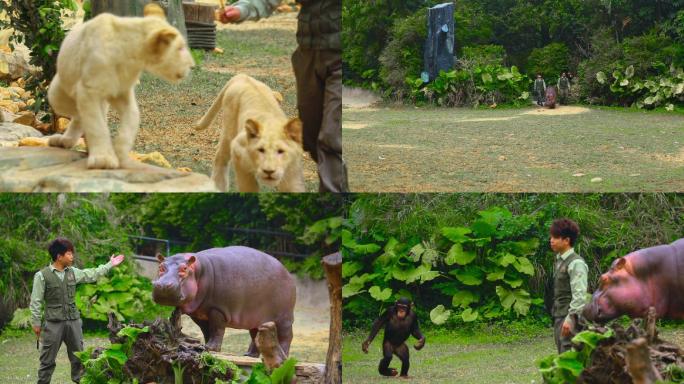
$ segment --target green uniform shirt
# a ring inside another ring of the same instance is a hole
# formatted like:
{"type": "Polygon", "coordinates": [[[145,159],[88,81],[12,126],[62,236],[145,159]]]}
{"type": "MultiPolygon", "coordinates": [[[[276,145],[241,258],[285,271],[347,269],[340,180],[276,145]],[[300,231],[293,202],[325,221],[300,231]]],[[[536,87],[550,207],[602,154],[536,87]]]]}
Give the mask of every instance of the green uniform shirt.
{"type": "MultiPolygon", "coordinates": [[[[41,326],[42,308],[44,303],[45,285],[45,279],[40,271],[34,275],[34,280],[30,303],[31,319],[32,325],[37,326],[41,326]]],[[[64,271],[59,271],[52,265],[48,266],[63,282],[66,269],[72,269],[76,280],[76,284],[83,283],[91,283],[96,281],[101,277],[106,275],[112,268],[111,261],[95,268],[85,269],[82,270],[74,267],[67,267],[64,271]]]]}
{"type": "MultiPolygon", "coordinates": [[[[586,298],[588,275],[588,267],[584,260],[578,259],[571,262],[568,266],[568,272],[570,279],[570,283],[572,294],[572,299],[569,305],[568,314],[564,320],[572,326],[574,326],[571,314],[580,315],[586,303],[586,298]]],[[[557,254],[556,257],[557,262],[563,261],[574,253],[574,248],[571,248],[562,254],[557,254]]]]}
{"type": "MultiPolygon", "coordinates": [[[[302,7],[298,15],[298,23],[296,36],[299,47],[303,49],[318,50],[341,50],[341,17],[342,11],[341,0],[297,0],[302,7]]],[[[271,15],[280,4],[281,0],[239,0],[231,5],[239,9],[240,13],[239,23],[245,20],[257,20],[271,15]]]]}

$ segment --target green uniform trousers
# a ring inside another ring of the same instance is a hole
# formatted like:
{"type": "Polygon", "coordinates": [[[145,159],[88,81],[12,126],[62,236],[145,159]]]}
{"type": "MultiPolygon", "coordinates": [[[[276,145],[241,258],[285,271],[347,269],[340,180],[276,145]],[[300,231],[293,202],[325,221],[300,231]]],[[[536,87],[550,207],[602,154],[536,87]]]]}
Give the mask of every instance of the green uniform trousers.
{"type": "Polygon", "coordinates": [[[62,342],[66,343],[68,356],[71,364],[71,377],[74,382],[79,382],[83,369],[81,362],[73,353],[83,350],[82,320],[78,319],[75,320],[57,321],[45,321],[41,331],[42,345],[40,352],[40,366],[38,374],[38,384],[49,384],[56,365],[55,361],[62,342]]]}
{"type": "Polygon", "coordinates": [[[317,163],[319,178],[319,192],[348,192],[347,175],[347,169],[342,157],[342,132],[341,125],[342,103],[342,71],[341,50],[310,50],[299,47],[292,56],[292,62],[296,79],[297,89],[297,103],[299,116],[303,123],[303,147],[317,163]]]}
{"type": "Polygon", "coordinates": [[[554,340],[559,354],[569,350],[572,348],[572,344],[571,340],[574,336],[576,332],[571,332],[571,335],[567,338],[562,336],[561,333],[562,326],[565,320],[565,316],[559,317],[554,318],[554,340]]]}

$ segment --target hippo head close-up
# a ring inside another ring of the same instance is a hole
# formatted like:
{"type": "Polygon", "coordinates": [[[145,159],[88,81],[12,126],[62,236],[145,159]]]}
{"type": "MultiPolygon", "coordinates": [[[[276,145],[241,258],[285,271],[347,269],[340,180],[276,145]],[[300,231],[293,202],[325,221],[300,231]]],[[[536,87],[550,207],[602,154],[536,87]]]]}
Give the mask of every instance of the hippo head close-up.
{"type": "Polygon", "coordinates": [[[158,304],[170,306],[179,306],[192,301],[197,294],[198,288],[196,273],[198,269],[198,262],[195,256],[191,254],[180,254],[165,258],[158,253],[157,258],[159,262],[159,276],[153,283],[153,300],[158,304]]]}
{"type": "Polygon", "coordinates": [[[644,282],[635,275],[631,261],[628,257],[621,257],[613,262],[610,269],[600,277],[599,288],[594,292],[591,302],[586,305],[582,315],[589,320],[596,322],[603,323],[616,318],[624,314],[634,317],[641,317],[645,315],[650,304],[650,298],[645,289],[644,282]]]}

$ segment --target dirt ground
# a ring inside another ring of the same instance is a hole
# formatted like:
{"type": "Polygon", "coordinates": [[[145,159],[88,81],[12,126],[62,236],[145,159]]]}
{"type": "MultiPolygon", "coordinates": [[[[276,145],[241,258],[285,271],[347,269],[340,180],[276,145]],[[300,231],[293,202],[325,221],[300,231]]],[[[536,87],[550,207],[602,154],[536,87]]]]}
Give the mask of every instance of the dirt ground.
{"type": "MultiPolygon", "coordinates": [[[[280,92],[284,98],[282,106],[286,114],[293,117],[297,115],[295,79],[290,60],[291,55],[296,48],[296,12],[276,14],[256,22],[248,21],[240,24],[218,25],[217,46],[225,51],[221,54],[198,51],[201,57],[200,62],[189,78],[176,85],[168,84],[145,73],[136,91],[141,113],[141,127],[133,150],[140,153],[161,152],[174,168],[186,167],[196,172],[210,174],[221,131],[220,122],[223,117],[219,115],[211,127],[204,131],[193,131],[192,125],[203,116],[227,81],[233,76],[240,73],[249,75],[265,83],[275,91],[280,92]]],[[[304,159],[304,173],[307,191],[316,191],[318,187],[318,178],[315,164],[306,153],[304,159]]],[[[110,118],[111,125],[116,126],[117,120],[113,114],[110,118]]]]}
{"type": "Polygon", "coordinates": [[[349,167],[350,189],[356,192],[467,192],[471,191],[514,192],[563,192],[676,191],[684,189],[684,118],[683,114],[615,109],[600,109],[581,106],[561,106],[553,110],[535,107],[508,109],[439,108],[384,104],[362,92],[347,90],[343,110],[344,155],[349,167]]]}

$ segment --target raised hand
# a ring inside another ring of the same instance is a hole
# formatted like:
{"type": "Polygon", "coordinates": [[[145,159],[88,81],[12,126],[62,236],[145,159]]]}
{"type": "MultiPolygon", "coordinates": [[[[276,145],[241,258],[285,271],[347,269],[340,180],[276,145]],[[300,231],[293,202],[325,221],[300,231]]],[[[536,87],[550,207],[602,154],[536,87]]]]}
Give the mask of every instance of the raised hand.
{"type": "Polygon", "coordinates": [[[115,267],[122,263],[125,257],[124,255],[116,255],[118,256],[112,255],[110,259],[110,261],[113,267],[115,267]]]}

